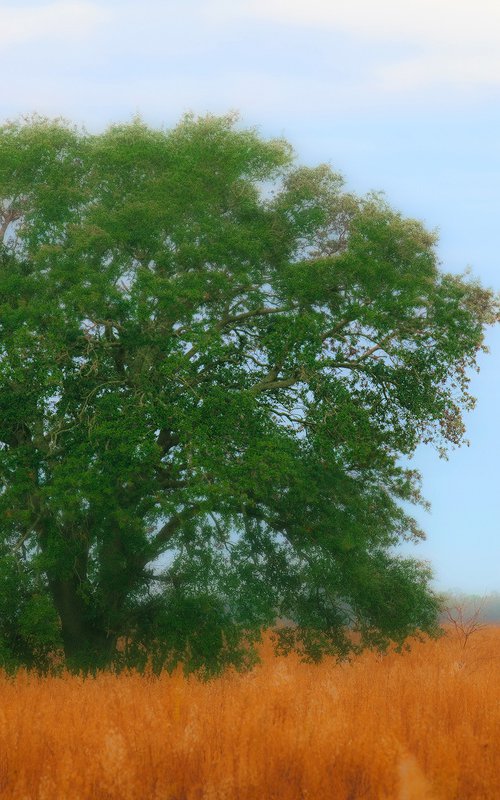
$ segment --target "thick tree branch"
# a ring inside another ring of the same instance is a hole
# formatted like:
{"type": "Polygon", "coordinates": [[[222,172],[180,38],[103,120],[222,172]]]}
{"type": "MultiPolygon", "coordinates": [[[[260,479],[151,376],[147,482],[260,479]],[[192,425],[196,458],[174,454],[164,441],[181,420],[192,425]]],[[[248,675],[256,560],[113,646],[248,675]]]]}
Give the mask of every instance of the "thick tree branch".
{"type": "Polygon", "coordinates": [[[322,341],[331,338],[343,328],[351,321],[349,318],[345,318],[340,320],[338,324],[331,328],[322,335],[322,341]]]}
{"type": "Polygon", "coordinates": [[[224,327],[228,324],[234,322],[239,322],[243,320],[257,316],[263,316],[276,313],[282,313],[293,310],[293,306],[287,306],[283,307],[263,307],[238,314],[228,316],[219,322],[217,327],[220,328],[224,327]]]}
{"type": "Polygon", "coordinates": [[[0,241],[4,242],[4,238],[11,223],[21,218],[22,214],[21,210],[13,209],[9,209],[3,211],[0,215],[0,241]]]}
{"type": "Polygon", "coordinates": [[[144,566],[155,558],[161,553],[163,548],[181,527],[185,523],[197,515],[204,507],[202,503],[196,503],[185,508],[170,518],[166,524],[159,530],[150,544],[151,545],[152,555],[144,561],[144,566]]]}
{"type": "Polygon", "coordinates": [[[33,524],[27,528],[23,534],[13,546],[12,548],[12,552],[16,552],[20,548],[22,547],[24,543],[36,529],[38,524],[43,516],[40,514],[33,524]]]}
{"type": "Polygon", "coordinates": [[[19,447],[27,443],[32,441],[32,434],[30,429],[25,422],[20,422],[11,426],[10,430],[4,431],[0,431],[0,441],[12,447],[19,447]]]}
{"type": "Polygon", "coordinates": [[[302,378],[299,375],[278,380],[265,380],[256,384],[250,388],[250,394],[254,395],[266,391],[288,388],[299,382],[302,378]]]}
{"type": "Polygon", "coordinates": [[[162,452],[162,455],[166,455],[174,446],[178,445],[180,441],[178,436],[174,432],[168,428],[163,428],[160,432],[158,436],[156,441],[162,452]]]}

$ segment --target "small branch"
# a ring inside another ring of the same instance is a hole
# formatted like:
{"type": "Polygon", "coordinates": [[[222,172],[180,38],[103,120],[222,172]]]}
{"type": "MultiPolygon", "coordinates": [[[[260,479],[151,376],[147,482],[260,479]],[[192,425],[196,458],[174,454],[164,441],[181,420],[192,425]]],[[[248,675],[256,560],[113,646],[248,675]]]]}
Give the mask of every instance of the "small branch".
{"type": "Polygon", "coordinates": [[[470,637],[475,633],[485,627],[485,623],[481,621],[481,615],[484,605],[484,598],[474,604],[474,608],[468,611],[465,602],[459,602],[453,606],[449,606],[444,610],[449,621],[453,626],[456,633],[462,642],[462,648],[465,648],[470,637]]]}
{"type": "MultiPolygon", "coordinates": [[[[244,320],[259,316],[263,316],[278,313],[283,313],[292,310],[293,306],[288,306],[286,307],[263,307],[245,312],[235,315],[228,315],[218,322],[214,329],[216,331],[221,331],[227,326],[233,323],[238,323],[244,320]]],[[[200,351],[200,345],[194,345],[185,353],[185,357],[189,360],[200,351]]]]}

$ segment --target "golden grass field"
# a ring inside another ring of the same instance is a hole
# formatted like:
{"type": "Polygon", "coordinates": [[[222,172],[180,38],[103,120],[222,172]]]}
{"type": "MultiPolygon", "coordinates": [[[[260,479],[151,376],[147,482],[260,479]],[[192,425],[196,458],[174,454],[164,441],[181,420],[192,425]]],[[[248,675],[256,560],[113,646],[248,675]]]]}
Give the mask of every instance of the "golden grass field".
{"type": "Polygon", "coordinates": [[[262,646],[263,663],[248,675],[231,674],[208,684],[184,678],[180,671],[157,679],[135,674],[103,674],[92,680],[71,676],[43,678],[20,671],[13,681],[0,675],[0,797],[4,800],[254,800],[500,800],[500,627],[490,626],[472,635],[465,649],[452,633],[436,641],[413,644],[409,653],[380,656],[368,652],[352,664],[336,666],[330,658],[319,665],[301,664],[296,656],[274,657],[268,638],[262,646]]]}

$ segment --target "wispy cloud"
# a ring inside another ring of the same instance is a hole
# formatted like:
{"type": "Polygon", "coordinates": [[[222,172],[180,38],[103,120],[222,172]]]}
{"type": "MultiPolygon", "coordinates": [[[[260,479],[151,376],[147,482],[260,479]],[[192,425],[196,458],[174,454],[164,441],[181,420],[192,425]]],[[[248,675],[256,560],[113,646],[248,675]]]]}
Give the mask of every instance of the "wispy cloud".
{"type": "Polygon", "coordinates": [[[375,81],[387,91],[396,93],[422,89],[435,85],[439,87],[447,86],[459,88],[464,92],[480,88],[486,90],[490,88],[500,87],[500,50],[498,53],[484,54],[468,54],[452,56],[445,53],[430,53],[414,58],[406,59],[396,64],[386,65],[380,65],[375,75],[375,81]]]}
{"type": "Polygon", "coordinates": [[[500,86],[500,3],[496,0],[412,0],[334,0],[243,0],[240,4],[226,0],[214,0],[213,9],[220,17],[243,16],[255,22],[277,24],[287,28],[315,29],[348,35],[354,42],[407,47],[407,55],[385,61],[382,55],[371,76],[370,87],[394,92],[424,88],[431,85],[500,86]]]}
{"type": "MultiPolygon", "coordinates": [[[[310,0],[306,3],[301,0],[243,0],[242,4],[232,4],[232,8],[240,14],[243,10],[246,15],[278,21],[289,24],[329,27],[350,32],[368,38],[405,40],[414,42],[447,44],[451,46],[496,44],[500,43],[500,4],[495,0],[477,0],[473,3],[468,0],[404,0],[380,0],[376,3],[370,0],[310,0]]],[[[217,5],[229,12],[230,6],[228,0],[224,0],[217,5]]]]}
{"type": "Polygon", "coordinates": [[[5,6],[1,9],[0,38],[0,46],[3,50],[8,47],[33,41],[80,39],[85,37],[109,19],[111,11],[96,3],[84,2],[68,2],[62,1],[35,6],[5,6]]]}
{"type": "Polygon", "coordinates": [[[355,0],[140,0],[11,0],[0,2],[0,71],[16,76],[16,81],[5,82],[0,100],[0,113],[12,115],[34,107],[46,114],[84,115],[88,121],[122,115],[138,109],[147,114],[172,116],[189,108],[199,111],[238,108],[254,120],[298,119],[308,114],[327,119],[335,113],[360,113],[393,108],[491,106],[491,96],[500,89],[500,0],[355,0]]]}

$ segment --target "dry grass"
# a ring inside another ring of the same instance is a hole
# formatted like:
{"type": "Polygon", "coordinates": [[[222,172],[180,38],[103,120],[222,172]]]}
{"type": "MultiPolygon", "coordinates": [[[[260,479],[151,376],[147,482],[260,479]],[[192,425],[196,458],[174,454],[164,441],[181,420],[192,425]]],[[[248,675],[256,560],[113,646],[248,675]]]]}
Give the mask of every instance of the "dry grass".
{"type": "Polygon", "coordinates": [[[491,626],[472,637],[465,650],[450,636],[436,642],[416,643],[409,654],[380,656],[368,653],[352,665],[336,666],[327,660],[317,667],[298,663],[297,657],[273,658],[268,641],[264,646],[264,663],[248,676],[229,675],[208,685],[178,675],[154,680],[132,674],[118,677],[108,674],[86,680],[72,676],[44,679],[20,672],[13,682],[0,676],[0,797],[4,800],[153,800],[363,800],[498,800],[500,796],[500,721],[499,678],[500,628],[491,626]]]}

